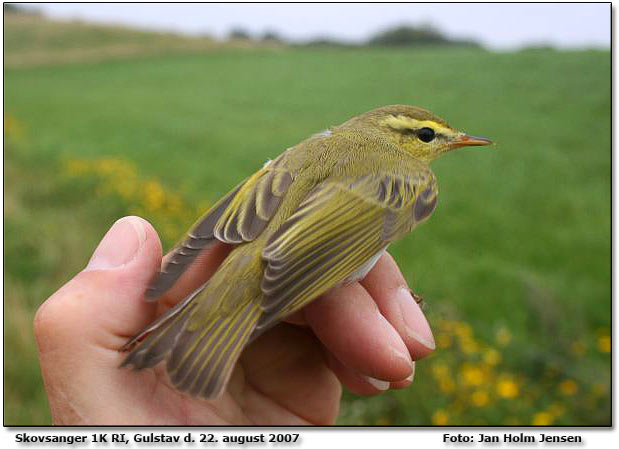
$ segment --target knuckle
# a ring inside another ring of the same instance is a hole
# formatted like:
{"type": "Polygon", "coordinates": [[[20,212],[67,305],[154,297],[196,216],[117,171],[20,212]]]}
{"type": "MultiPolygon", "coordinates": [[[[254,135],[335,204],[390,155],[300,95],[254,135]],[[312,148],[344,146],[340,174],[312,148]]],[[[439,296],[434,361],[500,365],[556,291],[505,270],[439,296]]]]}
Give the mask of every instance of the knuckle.
{"type": "Polygon", "coordinates": [[[53,306],[52,301],[53,297],[50,297],[40,305],[35,314],[33,323],[35,339],[39,348],[46,335],[47,335],[53,332],[53,326],[54,320],[51,319],[53,306]]]}
{"type": "Polygon", "coordinates": [[[62,298],[57,294],[54,294],[43,302],[36,311],[34,318],[34,328],[35,336],[39,336],[51,331],[57,322],[59,311],[58,303],[62,302],[62,298]]]}
{"type": "Polygon", "coordinates": [[[39,307],[35,313],[33,323],[35,339],[39,347],[43,341],[48,341],[50,338],[60,334],[62,330],[74,314],[74,300],[76,295],[80,295],[79,288],[75,285],[74,281],[71,281],[44,301],[39,307]]]}

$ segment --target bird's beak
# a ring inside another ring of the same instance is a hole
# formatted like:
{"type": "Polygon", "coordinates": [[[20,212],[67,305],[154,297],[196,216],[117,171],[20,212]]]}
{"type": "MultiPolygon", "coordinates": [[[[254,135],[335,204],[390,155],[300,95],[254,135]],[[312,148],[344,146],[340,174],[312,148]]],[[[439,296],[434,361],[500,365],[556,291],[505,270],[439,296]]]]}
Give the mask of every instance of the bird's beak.
{"type": "Polygon", "coordinates": [[[482,146],[494,144],[491,140],[483,137],[470,136],[465,134],[459,134],[450,144],[450,148],[453,149],[464,147],[473,146],[482,146]]]}

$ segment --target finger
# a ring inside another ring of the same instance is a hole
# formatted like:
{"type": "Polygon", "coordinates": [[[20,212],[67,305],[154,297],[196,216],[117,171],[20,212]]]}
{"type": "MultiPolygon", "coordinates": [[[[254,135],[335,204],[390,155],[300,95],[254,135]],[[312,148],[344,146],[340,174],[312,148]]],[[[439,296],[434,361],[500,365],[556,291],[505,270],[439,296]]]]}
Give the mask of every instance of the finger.
{"type": "Polygon", "coordinates": [[[245,414],[259,417],[255,424],[274,422],[300,425],[310,423],[322,425],[333,424],[338,415],[341,392],[341,386],[332,370],[326,365],[322,347],[310,330],[287,324],[280,324],[266,332],[250,344],[244,351],[239,364],[243,369],[237,369],[230,382],[228,390],[243,406],[245,414]],[[264,407],[265,397],[269,399],[277,407],[264,407]],[[290,415],[300,418],[305,421],[290,422],[290,415]],[[245,376],[239,376],[240,370],[245,376]]]}
{"type": "MultiPolygon", "coordinates": [[[[189,266],[187,270],[171,288],[159,298],[158,302],[163,306],[163,309],[171,307],[175,305],[207,281],[214,273],[233,248],[234,247],[215,240],[210,246],[203,250],[193,263],[189,266]]],[[[164,262],[171,257],[172,251],[164,258],[164,262]]]]}
{"type": "Polygon", "coordinates": [[[381,314],[372,298],[358,282],[334,289],[312,303],[305,308],[305,316],[309,325],[320,340],[333,355],[347,367],[372,378],[389,381],[398,381],[406,378],[412,373],[412,361],[404,343],[394,328],[381,314]]]}
{"type": "Polygon", "coordinates": [[[328,352],[327,357],[329,366],[338,378],[339,381],[349,390],[353,393],[360,396],[376,396],[390,389],[394,388],[398,389],[408,387],[412,382],[412,374],[409,379],[392,383],[369,377],[354,371],[344,365],[331,354],[328,352]]]}
{"type": "Polygon", "coordinates": [[[154,313],[154,306],[143,301],[143,294],[147,284],[159,266],[161,258],[161,245],[155,231],[149,223],[139,217],[126,217],[117,221],[106,234],[96,249],[86,268],[65,285],[41,306],[35,317],[35,329],[38,343],[41,348],[60,346],[66,351],[77,350],[91,342],[109,348],[119,344],[125,337],[131,335],[152,320],[154,313]]]}
{"type": "Polygon", "coordinates": [[[107,400],[114,401],[117,410],[129,410],[141,394],[152,394],[155,376],[152,372],[137,374],[117,368],[122,357],[118,350],[127,337],[135,333],[154,317],[155,305],[144,300],[144,291],[149,281],[161,265],[161,245],[155,230],[143,219],[136,217],[125,217],[115,223],[100,242],[86,268],[46,301],[37,312],[35,319],[35,335],[39,353],[39,363],[54,423],[65,424],[117,423],[119,415],[106,415],[106,408],[100,406],[107,400]]]}
{"type": "Polygon", "coordinates": [[[435,348],[434,338],[428,322],[420,308],[412,296],[406,282],[393,258],[388,254],[384,254],[361,283],[375,301],[380,311],[396,330],[406,345],[414,361],[431,354],[435,348]]]}
{"type": "Polygon", "coordinates": [[[390,389],[394,390],[398,390],[407,388],[411,386],[413,382],[414,378],[415,365],[414,364],[413,373],[406,380],[395,382],[391,382],[390,387],[390,389]]]}
{"type": "Polygon", "coordinates": [[[404,380],[393,382],[390,383],[390,389],[397,390],[407,388],[411,386],[413,382],[415,375],[416,367],[416,363],[417,362],[413,361],[413,370],[411,374],[404,380]]]}
{"type": "Polygon", "coordinates": [[[300,326],[306,326],[308,325],[303,310],[298,310],[300,311],[295,312],[292,314],[285,317],[284,317],[282,321],[300,326]]]}

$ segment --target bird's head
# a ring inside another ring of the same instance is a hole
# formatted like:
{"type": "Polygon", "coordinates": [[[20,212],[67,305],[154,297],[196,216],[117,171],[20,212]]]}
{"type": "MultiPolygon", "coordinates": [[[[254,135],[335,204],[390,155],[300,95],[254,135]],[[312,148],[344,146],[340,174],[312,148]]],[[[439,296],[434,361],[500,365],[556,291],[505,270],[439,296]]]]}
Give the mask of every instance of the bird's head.
{"type": "Polygon", "coordinates": [[[478,146],[489,145],[494,142],[486,138],[471,136],[452,128],[442,119],[423,109],[406,105],[391,105],[370,111],[352,119],[340,126],[344,128],[356,128],[370,130],[374,133],[378,133],[417,159],[425,162],[429,162],[437,158],[444,153],[455,149],[470,146],[478,146]]]}

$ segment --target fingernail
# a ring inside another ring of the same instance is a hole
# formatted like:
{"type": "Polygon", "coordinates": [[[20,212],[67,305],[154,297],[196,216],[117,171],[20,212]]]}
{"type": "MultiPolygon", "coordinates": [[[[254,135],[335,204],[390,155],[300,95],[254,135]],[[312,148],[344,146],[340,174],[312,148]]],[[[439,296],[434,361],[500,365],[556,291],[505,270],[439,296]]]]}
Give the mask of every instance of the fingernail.
{"type": "Polygon", "coordinates": [[[425,347],[433,351],[436,347],[433,335],[428,322],[420,307],[416,302],[408,289],[403,287],[396,292],[396,300],[399,305],[408,335],[425,347]]]}
{"type": "Polygon", "coordinates": [[[367,376],[362,375],[363,378],[375,388],[381,391],[385,391],[389,389],[390,385],[390,383],[389,382],[377,379],[367,376]]]}
{"type": "Polygon", "coordinates": [[[100,242],[90,260],[84,271],[105,270],[115,268],[123,265],[131,261],[136,255],[146,239],[146,231],[142,221],[136,217],[125,217],[116,221],[100,242]]]}
{"type": "MultiPolygon", "coordinates": [[[[392,345],[391,347],[393,358],[401,360],[407,364],[407,365],[412,366],[413,362],[410,355],[408,351],[404,352],[399,348],[392,345]]],[[[382,321],[386,329],[390,330],[392,334],[392,340],[401,342],[401,346],[406,350],[403,342],[402,342],[401,337],[398,333],[393,327],[391,323],[383,316],[378,309],[376,309],[380,320],[382,321]]]]}
{"type": "Polygon", "coordinates": [[[415,374],[415,364],[413,361],[412,373],[404,380],[411,382],[413,382],[413,381],[415,374]]]}

